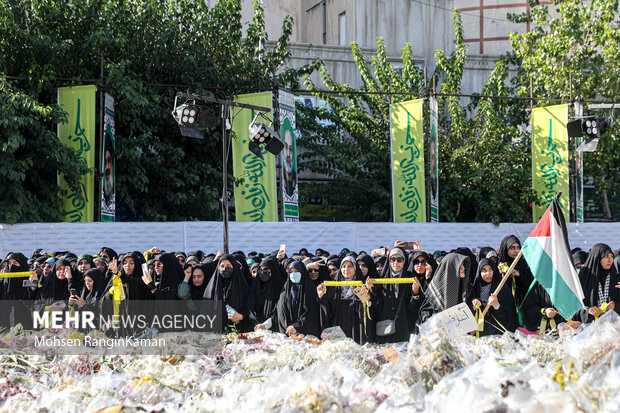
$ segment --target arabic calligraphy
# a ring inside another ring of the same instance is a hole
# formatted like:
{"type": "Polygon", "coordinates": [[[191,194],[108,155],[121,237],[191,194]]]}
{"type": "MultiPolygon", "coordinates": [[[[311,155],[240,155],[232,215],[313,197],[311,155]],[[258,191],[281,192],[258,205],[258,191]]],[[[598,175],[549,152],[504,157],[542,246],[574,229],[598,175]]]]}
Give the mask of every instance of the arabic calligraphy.
{"type": "MultiPolygon", "coordinates": [[[[249,153],[242,158],[243,169],[242,176],[246,181],[244,185],[244,189],[241,193],[246,201],[250,202],[252,209],[243,212],[243,215],[249,217],[252,222],[263,222],[265,215],[265,209],[271,201],[266,188],[263,184],[261,178],[264,174],[264,170],[267,166],[266,162],[253,154],[249,153]]],[[[263,152],[266,153],[265,149],[263,152]]]]}
{"type": "Polygon", "coordinates": [[[559,184],[561,177],[561,172],[560,168],[563,162],[559,149],[553,140],[553,120],[549,118],[549,134],[546,147],[540,153],[546,157],[546,162],[541,165],[539,170],[542,182],[546,190],[540,191],[539,200],[543,207],[547,207],[551,202],[558,191],[555,187],[559,184]]]}
{"type": "Polygon", "coordinates": [[[416,141],[415,137],[411,132],[411,116],[407,111],[407,130],[405,144],[400,146],[402,158],[397,162],[400,168],[398,180],[402,185],[398,197],[404,205],[405,211],[399,214],[404,222],[416,222],[418,219],[422,202],[422,197],[418,190],[416,183],[420,169],[420,159],[422,155],[416,141]]]}
{"type": "MultiPolygon", "coordinates": [[[[85,183],[86,175],[82,175],[84,176],[77,189],[67,195],[67,199],[68,203],[73,209],[64,212],[65,217],[69,218],[70,222],[80,222],[84,221],[87,207],[89,202],[87,195],[87,191],[85,183]]],[[[74,136],[69,135],[68,141],[76,143],[77,155],[80,161],[88,165],[87,156],[91,150],[91,146],[87,136],[87,130],[81,126],[81,99],[77,98],[77,108],[76,121],[74,131],[74,136]]]]}

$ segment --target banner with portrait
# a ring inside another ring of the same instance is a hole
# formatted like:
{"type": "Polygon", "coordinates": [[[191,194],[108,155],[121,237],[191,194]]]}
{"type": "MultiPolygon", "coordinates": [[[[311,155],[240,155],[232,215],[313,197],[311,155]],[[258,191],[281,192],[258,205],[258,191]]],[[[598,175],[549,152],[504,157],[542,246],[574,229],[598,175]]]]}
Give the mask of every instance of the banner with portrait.
{"type": "Polygon", "coordinates": [[[106,92],[105,97],[104,128],[103,147],[101,151],[101,171],[102,175],[101,196],[101,221],[106,222],[111,222],[115,221],[115,132],[114,105],[114,98],[106,92]]]}
{"type": "Polygon", "coordinates": [[[295,99],[293,94],[285,90],[279,89],[278,94],[280,130],[280,137],[284,146],[280,155],[281,159],[281,167],[282,171],[281,176],[283,219],[285,221],[299,221],[299,208],[298,203],[299,195],[298,190],[297,167],[296,132],[295,99]]]}
{"type": "Polygon", "coordinates": [[[439,188],[438,165],[439,156],[438,147],[438,132],[439,128],[438,121],[438,101],[436,97],[430,97],[429,101],[430,113],[429,159],[430,200],[430,222],[439,222],[439,188]]]}

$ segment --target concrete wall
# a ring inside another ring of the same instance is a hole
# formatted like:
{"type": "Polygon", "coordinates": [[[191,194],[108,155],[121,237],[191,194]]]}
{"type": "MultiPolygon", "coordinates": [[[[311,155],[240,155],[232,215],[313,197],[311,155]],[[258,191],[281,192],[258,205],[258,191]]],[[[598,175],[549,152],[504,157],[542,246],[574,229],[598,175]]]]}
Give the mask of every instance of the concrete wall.
{"type": "MultiPolygon", "coordinates": [[[[435,50],[440,49],[449,54],[454,50],[453,8],[461,9],[465,38],[468,45],[468,58],[463,77],[462,93],[480,92],[493,67],[498,56],[511,49],[508,37],[510,31],[524,32],[530,28],[523,24],[518,25],[508,22],[506,14],[524,12],[526,8],[525,2],[490,0],[434,0],[430,1],[395,0],[264,0],[266,27],[270,41],[276,41],[281,34],[282,19],[291,14],[295,22],[290,44],[292,57],[287,64],[288,67],[298,67],[311,62],[316,58],[322,58],[334,80],[358,88],[362,86],[361,78],[351,55],[350,42],[358,42],[368,59],[376,52],[376,37],[383,37],[390,61],[397,66],[401,63],[400,52],[407,42],[412,45],[416,62],[427,69],[429,74],[435,69],[435,50]],[[341,12],[346,14],[346,46],[339,45],[339,32],[338,19],[341,12]],[[325,44],[323,44],[323,24],[324,14],[325,18],[325,44]]],[[[242,14],[246,27],[253,14],[250,0],[244,0],[242,14]]],[[[323,87],[319,74],[311,76],[317,86],[323,87]]]]}

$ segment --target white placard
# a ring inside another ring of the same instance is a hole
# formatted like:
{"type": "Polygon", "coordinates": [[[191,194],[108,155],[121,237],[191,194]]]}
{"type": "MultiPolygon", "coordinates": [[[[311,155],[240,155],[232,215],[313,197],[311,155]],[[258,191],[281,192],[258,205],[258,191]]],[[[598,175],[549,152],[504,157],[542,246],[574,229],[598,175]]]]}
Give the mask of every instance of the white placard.
{"type": "Polygon", "coordinates": [[[464,335],[477,329],[477,323],[473,314],[469,308],[465,303],[460,303],[433,316],[420,327],[420,334],[426,335],[439,329],[443,329],[455,333],[464,335]]]}

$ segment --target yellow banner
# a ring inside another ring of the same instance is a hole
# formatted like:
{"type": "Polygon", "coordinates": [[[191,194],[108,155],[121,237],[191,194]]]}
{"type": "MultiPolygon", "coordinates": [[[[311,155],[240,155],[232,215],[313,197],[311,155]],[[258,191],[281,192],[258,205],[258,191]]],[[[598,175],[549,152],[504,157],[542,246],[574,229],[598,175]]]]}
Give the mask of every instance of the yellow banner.
{"type": "MultiPolygon", "coordinates": [[[[271,221],[278,221],[275,162],[275,155],[263,149],[264,161],[249,151],[249,126],[256,114],[254,110],[246,109],[241,109],[234,119],[233,124],[233,130],[235,134],[232,141],[233,157],[233,171],[235,179],[243,182],[235,185],[234,192],[236,216],[236,221],[264,222],[271,221]]],[[[273,107],[271,92],[262,92],[237,96],[234,101],[269,108],[273,107]]],[[[269,123],[265,119],[259,116],[257,121],[269,123]]],[[[270,112],[266,117],[272,119],[270,112]]]]}
{"type": "Polygon", "coordinates": [[[63,175],[59,174],[59,185],[66,193],[63,203],[64,222],[94,222],[94,185],[95,149],[96,132],[95,121],[96,88],[93,84],[88,86],[66,87],[58,89],[58,103],[68,114],[67,122],[62,124],[58,125],[58,136],[61,143],[75,149],[81,161],[85,162],[91,172],[83,175],[77,191],[69,189],[63,175]]]}
{"type": "MultiPolygon", "coordinates": [[[[398,284],[413,283],[414,278],[372,278],[368,281],[373,284],[398,284]]],[[[325,286],[360,286],[364,284],[362,281],[356,280],[349,281],[324,281],[325,286]]]]}
{"type": "Polygon", "coordinates": [[[426,222],[426,202],[424,156],[423,107],[423,99],[390,105],[391,153],[393,205],[393,222],[426,222]]]}
{"type": "Polygon", "coordinates": [[[569,222],[569,208],[568,139],[566,124],[568,120],[568,105],[559,105],[533,109],[532,114],[532,171],[533,187],[541,204],[540,206],[533,204],[533,222],[538,222],[559,190],[564,193],[559,200],[566,221],[569,222]]]}

